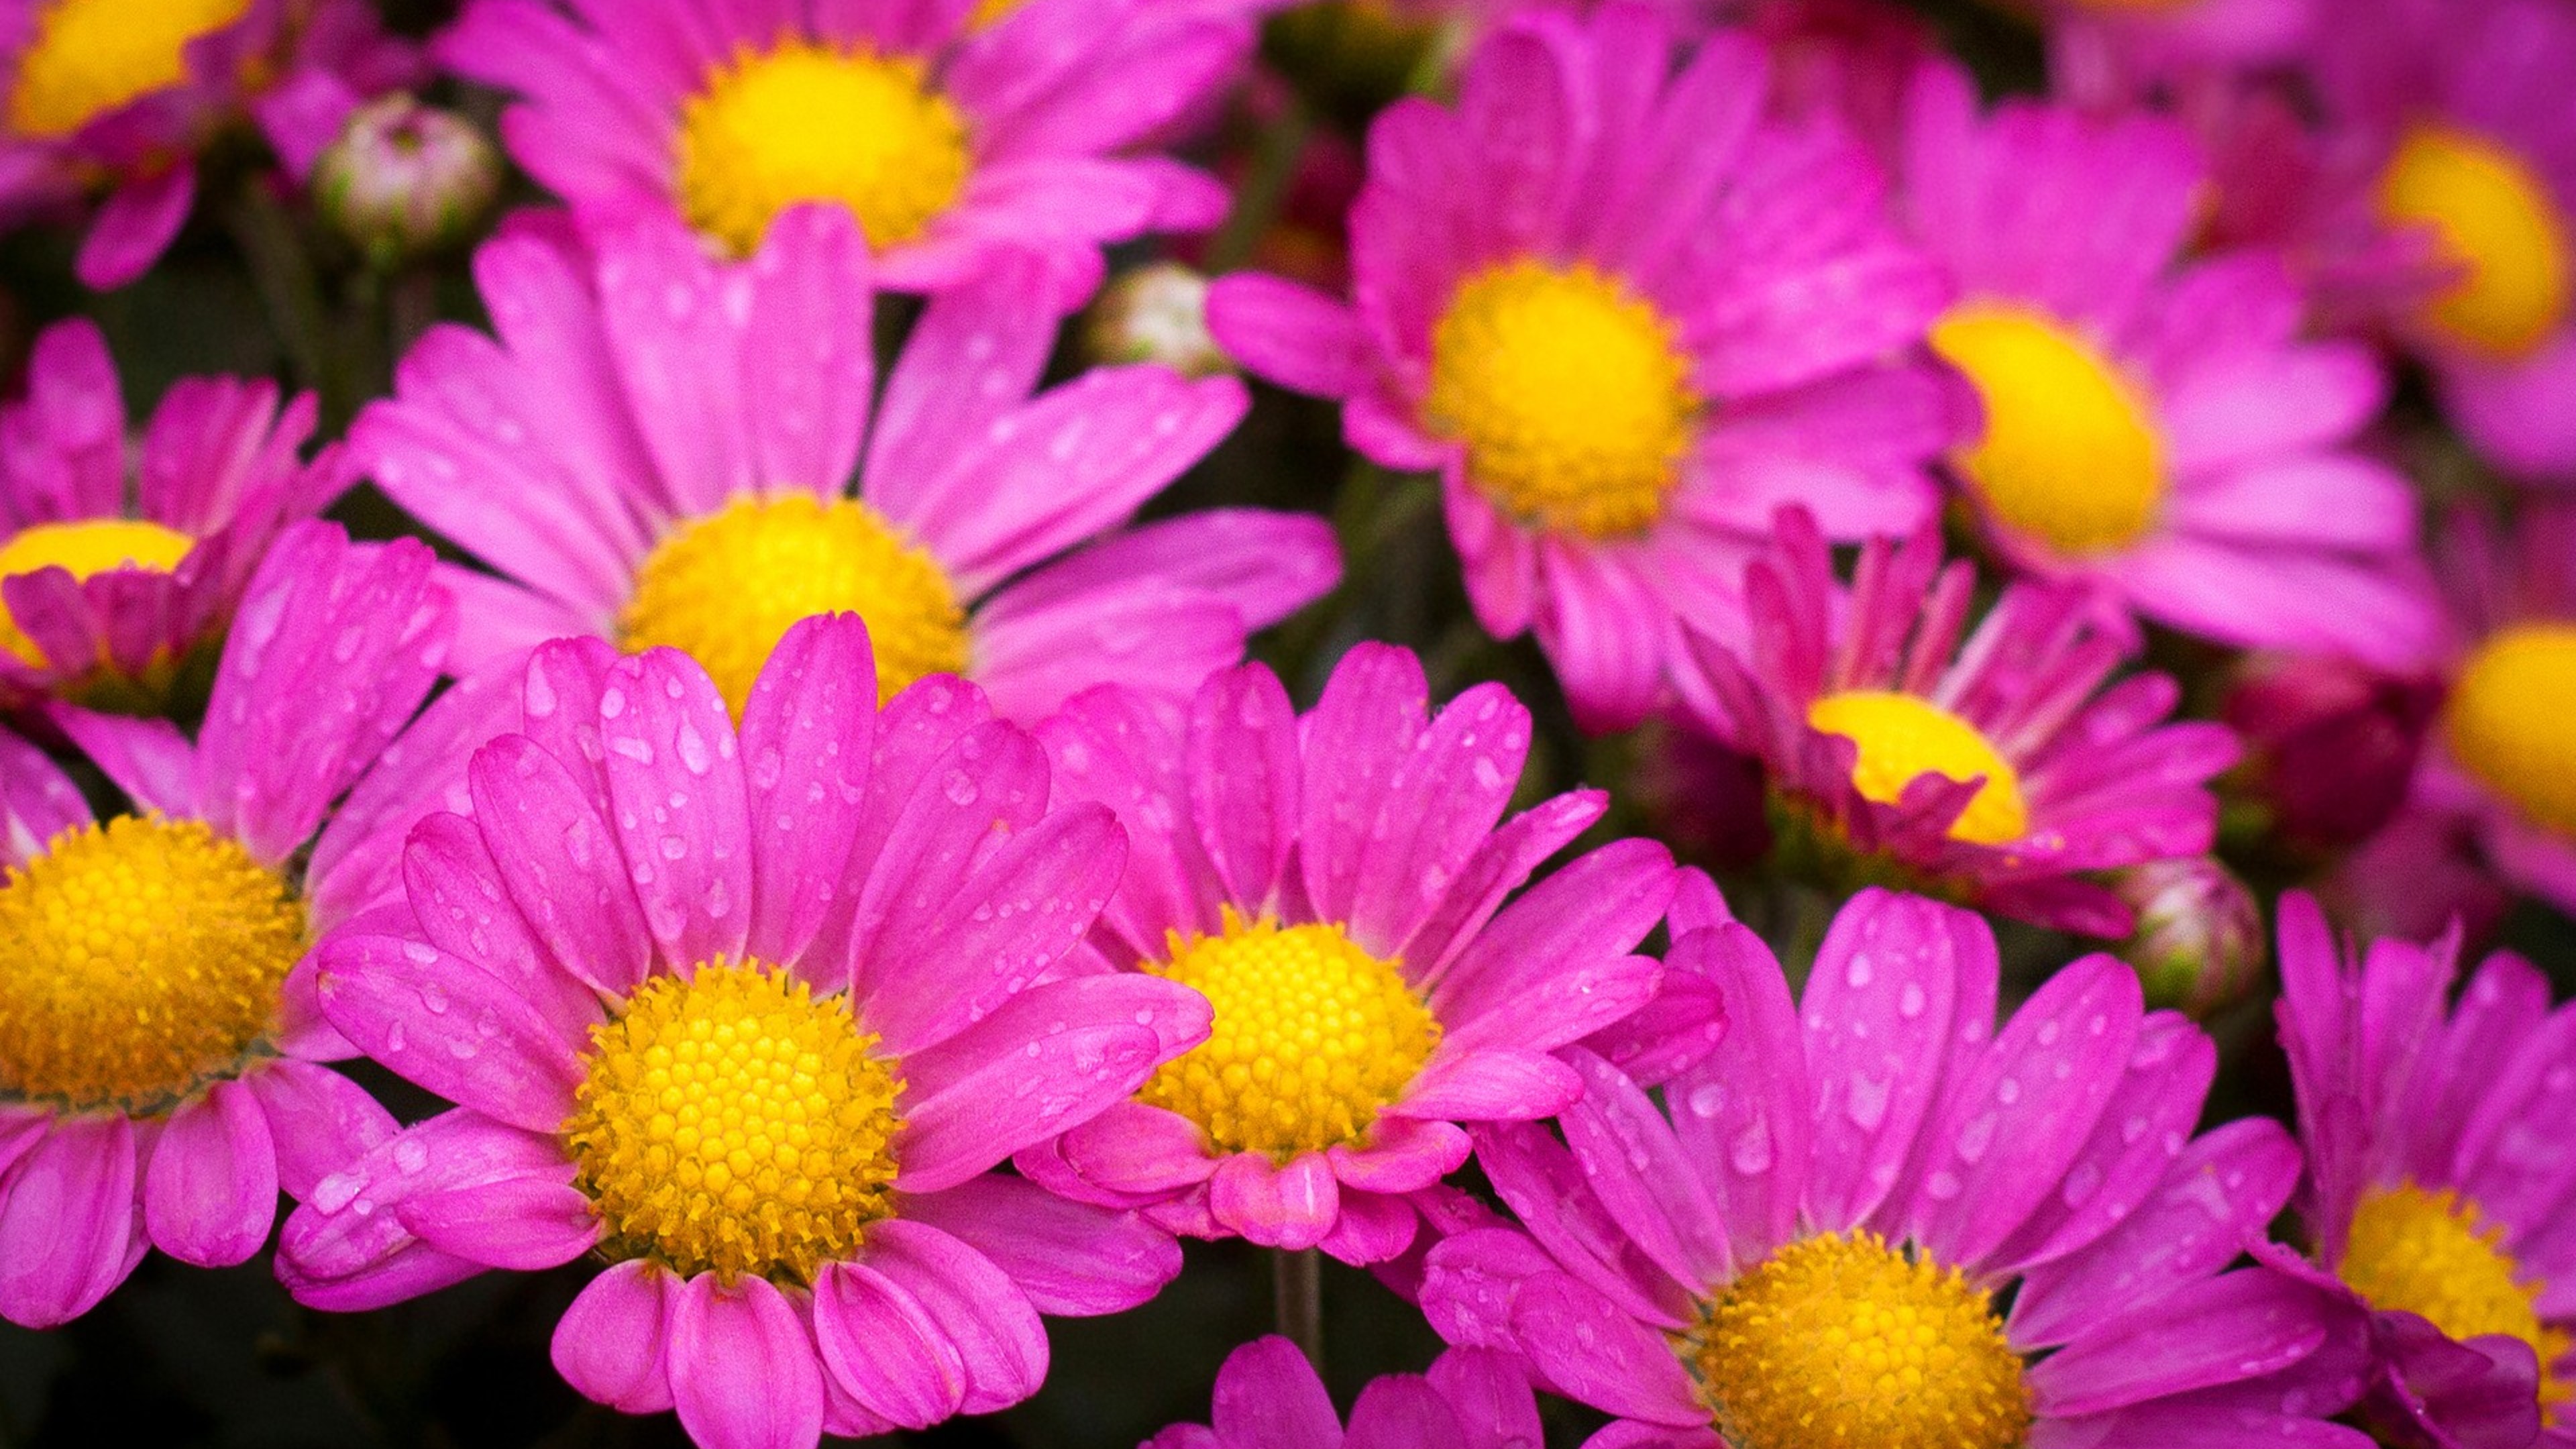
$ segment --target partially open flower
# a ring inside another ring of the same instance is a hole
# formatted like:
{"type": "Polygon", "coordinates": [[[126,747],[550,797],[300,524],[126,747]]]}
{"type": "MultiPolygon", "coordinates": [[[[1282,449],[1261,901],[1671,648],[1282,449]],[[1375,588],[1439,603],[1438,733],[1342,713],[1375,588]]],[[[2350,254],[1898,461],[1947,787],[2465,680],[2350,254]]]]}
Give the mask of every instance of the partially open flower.
{"type": "Polygon", "coordinates": [[[381,271],[461,245],[473,237],[489,217],[498,198],[504,168],[498,151],[476,126],[454,112],[424,104],[407,94],[394,94],[360,106],[316,164],[311,186],[322,216],[381,271]]]}

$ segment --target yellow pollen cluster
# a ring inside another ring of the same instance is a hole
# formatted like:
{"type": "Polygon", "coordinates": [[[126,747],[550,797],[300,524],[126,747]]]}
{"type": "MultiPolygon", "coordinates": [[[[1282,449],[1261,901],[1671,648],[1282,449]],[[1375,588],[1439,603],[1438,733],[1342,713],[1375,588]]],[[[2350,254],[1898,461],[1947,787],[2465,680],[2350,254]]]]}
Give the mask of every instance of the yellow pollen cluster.
{"type": "Polygon", "coordinates": [[[635,591],[622,616],[622,646],[633,652],[661,645],[684,650],[704,667],[738,718],[759,672],[787,631],[805,617],[853,611],[865,620],[873,647],[881,700],[928,674],[961,672],[968,666],[967,624],[950,581],[935,560],[864,504],[843,498],[827,505],[810,495],[791,494],[769,499],[739,498],[720,512],[684,523],[661,541],[638,570],[635,591]]]}
{"type": "Polygon", "coordinates": [[[2576,723],[2567,708],[2576,697],[2576,624],[2550,623],[2515,626],[2499,632],[2474,651],[2458,673],[2443,718],[2444,738],[2455,761],[2536,824],[2563,835],[2576,836],[2576,723]]]}
{"type": "Polygon", "coordinates": [[[250,9],[250,0],[53,0],[38,10],[33,38],[19,59],[17,82],[9,98],[10,128],[24,137],[57,138],[71,135],[90,121],[150,93],[186,80],[185,48],[191,41],[237,22],[250,9]]]}
{"type": "Polygon", "coordinates": [[[1424,408],[1433,431],[1466,443],[1472,480],[1496,505],[1535,528],[1602,539],[1639,532],[1659,520],[1702,409],[1673,323],[1620,279],[1582,263],[1561,267],[1525,259],[1478,271],[1458,287],[1434,330],[1432,376],[1424,408]]]}
{"type": "Polygon", "coordinates": [[[922,64],[913,58],[881,55],[863,43],[845,48],[790,39],[764,51],[746,50],[711,75],[704,90],[684,106],[678,144],[678,183],[683,209],[696,227],[742,255],[751,253],[779,212],[804,202],[839,201],[853,211],[872,247],[885,248],[913,239],[956,198],[973,164],[967,128],[955,106],[925,82],[922,64]]]}
{"type": "Polygon", "coordinates": [[[1738,1449],[2008,1449],[2023,1444],[2033,1419],[2022,1361],[2010,1346],[1988,1298],[1956,1272],[1907,1256],[1872,1233],[1812,1237],[1782,1249],[1735,1283],[1696,1330],[1677,1341],[1721,1434],[1738,1449]]]}
{"type": "Polygon", "coordinates": [[[1360,1139],[1419,1072],[1440,1038],[1441,1026],[1392,963],[1361,950],[1337,925],[1309,924],[1282,928],[1268,918],[1248,923],[1228,909],[1219,936],[1169,937],[1169,960],[1148,969],[1202,992],[1215,1010],[1210,1039],[1161,1068],[1139,1093],[1140,1100],[1195,1121],[1220,1152],[1258,1151],[1280,1160],[1360,1139]]]}
{"type": "Polygon", "coordinates": [[[2553,333],[2567,313],[2571,289],[2568,223],[2542,180],[2515,154],[2476,134],[2434,123],[2410,127],[2378,185],[2378,209],[2392,223],[2428,226],[2435,232],[2444,258],[2464,271],[2458,282],[2427,304],[2426,320],[2437,331],[2475,351],[2504,360],[2527,356],[2553,333]]]}
{"type": "Polygon", "coordinates": [[[234,1071],[272,1029],[280,985],[305,948],[305,909],[279,876],[256,862],[240,844],[197,821],[132,816],[67,828],[0,886],[0,1092],[82,1108],[112,1107],[142,1113],[167,1107],[205,1083],[234,1071]]]}
{"type": "Polygon", "coordinates": [[[2367,1191],[2355,1209],[2338,1275],[2377,1309],[2417,1313],[2454,1340],[2486,1335],[2508,1335],[2533,1347],[2542,1369],[2540,1399],[2553,1420],[2576,1388],[2551,1370],[2571,1345],[2567,1330],[2543,1324],[2535,1305],[2546,1284],[2522,1278],[2516,1259],[2503,1245],[2502,1227],[2482,1227],[2476,1206],[2453,1191],[2429,1192],[2409,1184],[2367,1191]]]}
{"type": "Polygon", "coordinates": [[[877,1038],[857,1030],[846,995],[815,999],[806,983],[758,960],[701,965],[691,979],[656,975],[634,994],[616,1020],[594,1027],[574,1111],[560,1129],[578,1163],[576,1180],[605,1230],[603,1249],[617,1257],[649,1257],[683,1276],[713,1269],[729,1283],[744,1274],[808,1284],[822,1262],[847,1257],[861,1244],[867,1224],[888,1215],[899,1082],[890,1066],[870,1055],[877,1038]]]}
{"type": "Polygon", "coordinates": [[[1850,740],[1859,748],[1852,782],[1864,799],[1894,805],[1916,778],[1929,772],[1960,783],[1984,776],[1984,783],[1949,830],[1950,838],[1985,845],[2004,845],[2028,833],[2028,816],[2017,773],[1972,724],[1918,696],[1893,691],[1845,691],[1819,698],[1808,708],[1809,727],[1850,740]]]}
{"type": "Polygon", "coordinates": [[[2070,558],[2116,553],[2143,538],[2155,525],[2165,496],[2164,449],[2149,407],[2129,381],[2089,342],[2053,318],[2012,306],[1968,302],[1951,310],[1931,330],[1932,347],[1970,379],[1983,401],[1986,428],[1978,442],[1953,454],[1953,463],[1988,512],[2009,529],[2070,558]]]}
{"type": "MultiPolygon", "coordinates": [[[[172,572],[196,545],[190,536],[153,522],[121,519],[96,519],[72,522],[38,524],[20,531],[0,545],[0,580],[60,565],[78,580],[120,568],[139,568],[159,572],[172,572]]],[[[34,642],[0,605],[0,645],[30,664],[41,664],[44,657],[34,642]]]]}

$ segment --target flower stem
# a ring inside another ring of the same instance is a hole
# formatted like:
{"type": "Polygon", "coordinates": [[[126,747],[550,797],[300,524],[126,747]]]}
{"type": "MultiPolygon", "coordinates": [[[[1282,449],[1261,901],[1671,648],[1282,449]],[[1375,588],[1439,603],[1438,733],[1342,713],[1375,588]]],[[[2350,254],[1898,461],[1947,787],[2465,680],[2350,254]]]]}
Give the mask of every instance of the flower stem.
{"type": "Polygon", "coordinates": [[[1276,1249],[1271,1251],[1278,1333],[1294,1342],[1320,1375],[1323,1368],[1323,1338],[1320,1251],[1312,1248],[1299,1251],[1276,1249]]]}

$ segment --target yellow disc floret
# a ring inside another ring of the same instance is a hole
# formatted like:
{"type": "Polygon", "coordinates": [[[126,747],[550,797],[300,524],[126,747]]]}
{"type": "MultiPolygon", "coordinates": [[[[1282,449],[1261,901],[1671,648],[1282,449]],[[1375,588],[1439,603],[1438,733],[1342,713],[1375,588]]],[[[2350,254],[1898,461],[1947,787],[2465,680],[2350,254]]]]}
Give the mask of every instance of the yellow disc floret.
{"type": "Polygon", "coordinates": [[[820,1263],[848,1257],[861,1244],[867,1225],[890,1214],[899,1082],[891,1067],[871,1054],[877,1039],[858,1030],[845,994],[815,998],[807,984],[764,962],[719,960],[700,966],[692,977],[653,976],[634,994],[619,1017],[594,1028],[574,1111],[561,1129],[577,1163],[576,1185],[590,1197],[611,1256],[648,1258],[684,1276],[712,1269],[730,1282],[746,1274],[809,1284],[820,1263]]]}
{"type": "Polygon", "coordinates": [[[2408,1184],[2366,1191],[2355,1208],[2338,1272],[2343,1281],[2378,1309],[2417,1313],[2455,1341],[2496,1334],[2518,1339],[2534,1348],[2542,1371],[2541,1399],[2552,1418],[2576,1389],[2552,1370],[2571,1345],[2566,1329],[2544,1324],[2535,1305],[2547,1284],[2523,1274],[2514,1256],[2503,1246],[2503,1228],[2483,1225],[2475,1204],[2450,1191],[2433,1192],[2408,1184]]]}
{"type": "Polygon", "coordinates": [[[1466,444],[1471,478],[1492,503],[1534,528],[1604,539],[1639,532],[1659,520],[1702,409],[1674,323],[1620,279],[1583,263],[1563,267],[1525,259],[1480,270],[1458,286],[1434,331],[1432,377],[1424,408],[1432,430],[1466,444]]]}
{"type": "Polygon", "coordinates": [[[1228,909],[1218,936],[1170,935],[1168,960],[1147,969],[1202,992],[1214,1008],[1210,1039],[1160,1069],[1139,1093],[1140,1100],[1195,1121],[1219,1152],[1263,1152],[1279,1160],[1363,1139],[1384,1107],[1396,1100],[1426,1062],[1442,1034],[1439,1024],[1394,963],[1371,956],[1334,924],[1278,925],[1268,918],[1248,922],[1228,909]]]}
{"type": "Polygon", "coordinates": [[[186,80],[185,48],[190,42],[239,21],[250,9],[250,0],[53,0],[37,9],[33,38],[20,56],[9,107],[11,129],[22,136],[48,138],[67,137],[91,121],[148,94],[186,80]]]}
{"type": "Polygon", "coordinates": [[[2445,739],[2454,760],[2535,824],[2563,835],[2576,836],[2576,721],[2568,707],[2576,698],[2576,624],[2542,623],[2507,627],[2484,642],[2461,667],[2447,704],[2443,722],[2445,739]]]}
{"type": "MultiPolygon", "coordinates": [[[[146,520],[95,519],[37,525],[21,530],[0,546],[0,580],[58,565],[79,581],[115,569],[134,568],[160,572],[172,572],[196,545],[191,536],[146,520]]],[[[0,645],[29,664],[42,664],[45,658],[36,644],[0,605],[0,645]]]]}
{"type": "Polygon", "coordinates": [[[1968,302],[1947,313],[1932,329],[1931,345],[1974,383],[1985,409],[1984,432],[1977,443],[1954,454],[1953,462],[1989,513],[2006,527],[2068,558],[2116,553],[2143,538],[2157,522],[2166,491],[2162,442],[2140,393],[2094,345],[2057,320],[2017,307],[1968,302]]]}
{"type": "Polygon", "coordinates": [[[1818,698],[1809,708],[1808,724],[1816,730],[1851,740],[1859,749],[1852,782],[1862,797],[1881,804],[1898,804],[1907,786],[1924,773],[1963,783],[1981,777],[1984,783],[1948,832],[1953,839],[1995,846],[2022,838],[2028,831],[2028,816],[2017,772],[1972,724],[1918,696],[1893,691],[1845,691],[1818,698]]]}
{"type": "Polygon", "coordinates": [[[2461,278],[2427,305],[2426,320],[2438,332],[2478,353],[2507,360],[2527,356],[2556,330],[2567,313],[2571,288],[2569,227],[2545,183],[2517,155],[2474,133],[2436,124],[2418,124],[2408,130],[2378,184],[2378,209],[2392,223],[2427,226],[2435,233],[2443,259],[2461,270],[2461,278]]]}
{"type": "Polygon", "coordinates": [[[913,239],[955,200],[973,164],[967,128],[956,107],[927,83],[919,60],[881,54],[865,44],[837,46],[790,40],[766,50],[746,50],[715,72],[683,111],[678,146],[678,187],[683,210],[696,227],[744,256],[751,253],[779,212],[806,202],[839,201],[853,211],[872,246],[884,249],[913,239]]]}
{"type": "Polygon", "coordinates": [[[1711,1409],[1715,1427],[1736,1449],[2008,1449],[2023,1444],[2034,1419],[2021,1359],[2010,1346],[1988,1296],[1952,1271],[1895,1249],[1873,1233],[1816,1236],[1787,1246],[1737,1280],[1677,1346],[1711,1409]]]}
{"type": "Polygon", "coordinates": [[[826,504],[807,494],[791,494],[769,499],[740,498],[720,512],[682,524],[659,543],[638,570],[635,591],[622,616],[622,645],[631,651],[666,645],[688,652],[708,673],[738,718],[761,669],[785,632],[805,617],[853,611],[864,619],[873,645],[880,697],[887,699],[926,674],[963,672],[969,660],[966,621],[949,578],[932,557],[864,504],[846,498],[826,504]]]}
{"type": "Polygon", "coordinates": [[[273,1028],[281,984],[306,947],[303,904],[277,873],[258,864],[240,844],[197,821],[132,816],[67,828],[0,886],[0,1093],[82,1109],[112,1107],[140,1114],[160,1110],[241,1066],[273,1028]]]}

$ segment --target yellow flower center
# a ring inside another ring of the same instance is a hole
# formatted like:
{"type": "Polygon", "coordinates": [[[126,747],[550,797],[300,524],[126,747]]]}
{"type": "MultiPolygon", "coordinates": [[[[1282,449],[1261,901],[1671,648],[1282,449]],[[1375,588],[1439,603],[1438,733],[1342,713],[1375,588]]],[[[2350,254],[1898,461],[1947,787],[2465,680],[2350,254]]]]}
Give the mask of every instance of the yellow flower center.
{"type": "Polygon", "coordinates": [[[1785,1247],[1735,1282],[1678,1346],[1724,1438],[1739,1449],[2008,1449],[2023,1444],[2034,1419],[2020,1357],[2011,1348],[1989,1298],[1959,1274],[1895,1249],[1873,1233],[1819,1235],[1785,1247]]]}
{"type": "Polygon", "coordinates": [[[1147,969],[1202,992],[1214,1008],[1210,1039],[1160,1069],[1139,1093],[1140,1100],[1197,1122],[1220,1152],[1260,1151],[1283,1161],[1299,1154],[1362,1140],[1384,1107],[1396,1100],[1421,1069],[1440,1039],[1441,1026],[1391,961],[1379,960],[1352,942],[1338,925],[1310,924],[1282,928],[1267,918],[1248,923],[1228,908],[1219,936],[1169,936],[1170,959],[1147,969]]]}
{"type": "MultiPolygon", "coordinates": [[[[38,524],[20,531],[0,545],[0,580],[60,565],[78,580],[119,568],[138,568],[158,572],[172,572],[196,545],[193,537],[147,520],[96,519],[72,522],[38,524]]],[[[0,646],[31,665],[42,665],[44,653],[0,605],[0,646]]]]}
{"type": "Polygon", "coordinates": [[[969,24],[972,29],[981,30],[997,24],[1019,9],[1026,0],[978,0],[969,24]]]}
{"type": "Polygon", "coordinates": [[[827,505],[809,495],[792,494],[766,500],[741,497],[718,513],[689,521],[662,540],[638,569],[635,591],[622,616],[622,645],[632,652],[663,645],[686,651],[706,670],[738,718],[761,669],[785,633],[801,619],[836,612],[856,612],[865,620],[873,646],[881,701],[928,674],[963,672],[970,652],[965,617],[946,574],[932,557],[864,504],[843,498],[827,505]]]}
{"type": "Polygon", "coordinates": [[[2450,752],[2462,767],[2533,822],[2564,835],[2576,836],[2576,719],[2569,715],[2569,703],[2576,700],[2576,624],[2550,623],[2508,627],[2488,639],[2468,658],[2453,686],[2442,724],[2450,752]]]}
{"type": "Polygon", "coordinates": [[[2428,1192],[2411,1184],[2368,1191],[2356,1206],[2338,1275],[2377,1309],[2417,1313],[2454,1340],[2504,1334],[2533,1347],[2542,1371],[2540,1398],[2552,1421],[2576,1388],[2552,1370],[2571,1345],[2566,1329],[2542,1323],[2536,1305],[2546,1283],[2524,1278],[2514,1257],[2503,1247],[2501,1227],[2482,1227],[2477,1206],[2452,1191],[2428,1192]]]}
{"type": "Polygon", "coordinates": [[[11,129],[26,137],[57,138],[70,135],[94,119],[150,93],[186,80],[185,47],[196,39],[239,21],[250,7],[250,0],[53,0],[36,15],[33,39],[19,57],[17,79],[9,103],[11,129]]]}
{"type": "Polygon", "coordinates": [[[1674,323],[1620,279],[1582,263],[1559,267],[1528,259],[1487,267],[1460,284],[1434,330],[1432,379],[1424,407],[1433,430],[1466,443],[1472,480],[1496,505],[1536,528],[1606,538],[1641,531],[1659,519],[1702,408],[1674,323]]]}
{"type": "Polygon", "coordinates": [[[2114,553],[2134,544],[2155,525],[2165,494],[2163,447],[2149,408],[2129,381],[2093,345],[2054,319],[2017,307],[1971,302],[1952,309],[1932,328],[1931,345],[1971,380],[1984,402],[1985,430],[1977,443],[1953,454],[1953,462],[1987,511],[2008,528],[2073,558],[2114,553]]]}
{"type": "Polygon", "coordinates": [[[728,1283],[746,1274],[808,1284],[821,1263],[851,1256],[870,1223],[890,1215],[899,1082],[891,1066],[870,1054],[878,1039],[857,1029],[845,994],[816,999],[807,984],[764,962],[719,960],[700,966],[690,979],[655,975],[632,996],[617,1019],[594,1027],[574,1110],[561,1128],[612,1257],[648,1257],[684,1276],[713,1269],[728,1283]]]}
{"type": "Polygon", "coordinates": [[[0,1092],[81,1109],[112,1107],[140,1114],[160,1110],[238,1068],[273,1026],[280,985],[305,948],[305,908],[279,875],[257,863],[239,843],[198,821],[129,816],[66,828],[0,887],[0,1092]]]}
{"type": "Polygon", "coordinates": [[[1971,723],[1917,696],[1898,691],[1843,691],[1817,699],[1808,710],[1809,727],[1850,740],[1859,748],[1852,782],[1862,797],[1881,804],[1898,804],[1907,786],[1927,772],[1961,783],[1983,776],[1984,783],[1948,832],[1951,838],[1983,845],[2001,845],[2021,838],[2028,832],[2028,815],[2016,770],[1971,723]]]}
{"type": "Polygon", "coordinates": [[[839,201],[853,211],[871,245],[881,249],[912,240],[956,198],[973,164],[967,128],[956,107],[927,83],[919,60],[881,55],[863,43],[846,48],[788,39],[765,51],[746,49],[711,75],[704,90],[685,105],[680,123],[678,183],[684,210],[695,226],[743,255],[754,251],[777,213],[804,202],[839,201]]]}
{"type": "Polygon", "coordinates": [[[2428,226],[2435,232],[2444,258],[2465,271],[2461,279],[2427,306],[2426,319],[2436,331],[2475,351],[2507,360],[2528,355],[2556,330],[2567,313],[2571,289],[2568,227],[2543,180],[2513,153],[2476,134],[2433,123],[2409,128],[2377,186],[2380,213],[2392,223],[2428,226]]]}

